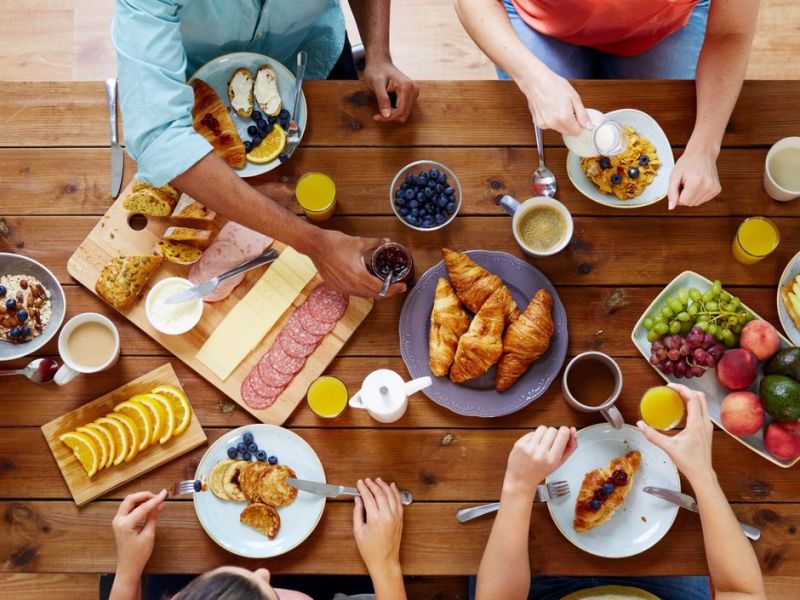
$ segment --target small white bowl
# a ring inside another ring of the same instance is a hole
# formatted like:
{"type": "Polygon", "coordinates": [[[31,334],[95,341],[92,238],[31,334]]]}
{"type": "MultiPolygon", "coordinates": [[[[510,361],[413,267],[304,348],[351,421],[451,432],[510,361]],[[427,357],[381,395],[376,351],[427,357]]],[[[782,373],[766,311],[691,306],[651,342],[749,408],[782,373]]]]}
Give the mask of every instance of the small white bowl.
{"type": "Polygon", "coordinates": [[[178,277],[169,277],[159,281],[148,293],[145,304],[146,315],[151,325],[160,332],[167,335],[179,335],[187,332],[196,326],[202,317],[204,301],[200,298],[174,305],[163,305],[164,300],[172,295],[177,294],[190,288],[194,285],[191,281],[178,277]],[[165,290],[168,286],[174,289],[165,290]],[[177,319],[171,320],[174,315],[177,319]]]}
{"type": "Polygon", "coordinates": [[[431,160],[418,160],[405,165],[395,176],[390,187],[389,193],[390,205],[396,216],[404,225],[417,231],[424,232],[431,232],[444,228],[454,220],[460,210],[462,202],[462,191],[459,180],[453,171],[444,164],[431,160]],[[445,173],[447,177],[447,183],[455,190],[454,199],[456,207],[455,212],[451,215],[443,223],[434,225],[427,228],[410,224],[401,215],[398,208],[395,203],[395,195],[396,191],[403,183],[408,173],[412,173],[416,177],[421,170],[428,171],[433,168],[435,168],[445,173]]]}

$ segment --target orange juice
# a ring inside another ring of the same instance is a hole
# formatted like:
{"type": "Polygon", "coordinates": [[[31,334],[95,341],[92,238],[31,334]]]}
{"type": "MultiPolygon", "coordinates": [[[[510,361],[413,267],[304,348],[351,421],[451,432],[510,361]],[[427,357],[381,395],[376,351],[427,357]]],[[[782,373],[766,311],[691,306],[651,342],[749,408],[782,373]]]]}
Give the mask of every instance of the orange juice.
{"type": "Polygon", "coordinates": [[[299,178],[295,191],[295,197],[309,219],[317,221],[327,220],[333,214],[336,204],[335,200],[336,188],[334,181],[326,174],[318,172],[309,172],[299,178]]]}
{"type": "Polygon", "coordinates": [[[343,411],[347,404],[349,397],[347,389],[344,383],[340,380],[334,377],[328,376],[322,376],[314,381],[309,388],[307,394],[307,402],[312,411],[319,416],[325,418],[334,418],[340,415],[343,411]]]}
{"type": "Polygon", "coordinates": [[[669,430],[679,424],[684,414],[684,402],[680,395],[674,390],[666,386],[655,386],[646,391],[640,402],[640,413],[643,420],[652,427],[664,431],[669,430]]]}
{"type": "Polygon", "coordinates": [[[780,240],[779,231],[773,222],[763,217],[752,217],[747,219],[741,224],[733,241],[732,252],[735,259],[743,264],[755,264],[770,254],[777,246],[780,240]]]}

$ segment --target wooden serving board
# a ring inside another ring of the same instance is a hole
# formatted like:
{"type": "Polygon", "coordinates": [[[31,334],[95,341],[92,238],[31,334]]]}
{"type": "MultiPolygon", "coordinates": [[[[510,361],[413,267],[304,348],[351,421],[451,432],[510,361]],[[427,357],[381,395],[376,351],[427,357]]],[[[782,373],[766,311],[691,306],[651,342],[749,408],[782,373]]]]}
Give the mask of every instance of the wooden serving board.
{"type": "MultiPolygon", "coordinates": [[[[243,381],[268,349],[293,312],[322,280],[318,274],[294,300],[293,305],[254,349],[238,366],[226,380],[221,379],[195,357],[206,340],[236,303],[245,295],[269,266],[248,272],[245,279],[224,302],[205,303],[203,315],[197,326],[185,334],[176,336],[165,335],[153,328],[145,314],[144,301],[149,290],[159,279],[175,276],[186,277],[190,267],[165,262],[144,291],[141,299],[130,309],[120,313],[262,422],[282,425],[304,397],[310,384],[321,375],[372,309],[373,300],[351,296],[347,312],[307,360],[303,368],[269,408],[258,410],[251,408],[242,400],[240,389],[243,381]]],[[[143,229],[133,229],[136,223],[122,206],[123,199],[130,193],[132,182],[119,196],[68,261],[68,273],[95,294],[95,284],[103,267],[114,255],[151,254],[167,227],[175,223],[167,218],[135,217],[147,222],[143,229]]],[[[271,246],[279,251],[287,247],[276,239],[271,246]]],[[[218,216],[215,226],[221,228],[226,221],[218,216]]]]}
{"type": "Polygon", "coordinates": [[[61,472],[77,505],[81,506],[117,487],[205,443],[207,438],[194,411],[189,425],[184,432],[163,445],[157,444],[145,448],[130,461],[99,470],[91,479],[71,451],[58,437],[63,434],[93,421],[113,411],[115,405],[135,395],[148,392],[158,385],[167,384],[181,388],[180,382],[170,363],[165,364],[88,403],[45,424],[41,428],[61,472]]]}

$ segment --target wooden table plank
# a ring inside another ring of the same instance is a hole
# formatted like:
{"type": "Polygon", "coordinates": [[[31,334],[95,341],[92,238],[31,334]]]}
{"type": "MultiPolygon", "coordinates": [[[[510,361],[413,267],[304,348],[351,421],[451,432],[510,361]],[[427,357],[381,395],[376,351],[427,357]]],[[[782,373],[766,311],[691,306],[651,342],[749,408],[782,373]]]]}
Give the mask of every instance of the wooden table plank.
{"type": "MultiPolygon", "coordinates": [[[[423,145],[480,146],[501,142],[509,146],[533,146],[531,119],[525,99],[512,81],[421,82],[421,93],[412,118],[405,126],[377,124],[372,117],[376,110],[374,99],[361,82],[309,82],[303,86],[309,106],[323,108],[311,110],[304,146],[419,146],[423,145]]],[[[0,84],[0,147],[68,146],[81,147],[108,146],[108,120],[103,84],[99,82],[8,82],[0,84]]],[[[673,144],[684,145],[691,132],[695,107],[694,83],[690,81],[650,81],[638,84],[627,81],[576,81],[575,86],[585,105],[605,111],[625,107],[641,109],[652,115],[660,124],[673,144]]],[[[724,146],[769,145],[779,138],[792,135],[800,129],[800,117],[796,110],[796,99],[800,94],[800,81],[746,81],[724,139],[724,146]]],[[[544,133],[546,145],[561,145],[561,136],[550,131],[544,133]]]]}
{"type": "Polygon", "coordinates": [[[33,593],[49,600],[74,600],[78,598],[93,598],[98,596],[99,584],[99,574],[77,573],[30,573],[9,572],[0,574],[0,600],[10,600],[29,596],[33,593]]]}
{"type": "MultiPolygon", "coordinates": [[[[51,501],[2,501],[0,505],[0,571],[83,572],[101,572],[114,570],[115,554],[110,522],[117,508],[117,502],[96,502],[80,510],[71,502],[51,501]]],[[[305,543],[286,555],[265,561],[244,559],[228,554],[207,537],[197,523],[192,502],[170,502],[160,516],[155,553],[146,568],[151,573],[197,573],[231,562],[252,569],[265,566],[276,573],[321,573],[340,574],[365,572],[352,537],[352,506],[344,502],[329,503],[318,527],[305,543]]],[[[534,505],[530,543],[532,570],[536,574],[628,575],[703,574],[707,572],[698,515],[681,510],[673,527],[662,542],[643,554],[622,560],[601,559],[579,551],[564,540],[548,516],[546,506],[534,505]]],[[[409,575],[462,575],[475,573],[492,523],[492,519],[480,519],[464,525],[458,523],[453,514],[462,506],[457,503],[416,503],[406,510],[401,558],[405,573],[409,575]]],[[[762,530],[762,539],[754,544],[764,574],[776,576],[800,576],[800,561],[795,560],[800,548],[796,528],[800,520],[800,508],[795,504],[734,504],[734,510],[740,519],[757,524],[762,530]]]]}

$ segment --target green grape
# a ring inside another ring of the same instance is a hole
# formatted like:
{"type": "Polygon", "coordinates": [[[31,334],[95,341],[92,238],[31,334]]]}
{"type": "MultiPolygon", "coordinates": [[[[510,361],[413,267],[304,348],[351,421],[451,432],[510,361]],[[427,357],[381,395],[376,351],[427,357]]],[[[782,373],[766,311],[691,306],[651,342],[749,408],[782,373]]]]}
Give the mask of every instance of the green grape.
{"type": "Polygon", "coordinates": [[[690,322],[685,322],[681,323],[681,327],[680,334],[686,336],[692,328],[692,323],[690,322]]]}
{"type": "Polygon", "coordinates": [[[648,331],[653,328],[654,323],[653,319],[649,317],[648,317],[643,320],[643,325],[648,331]]]}
{"type": "Polygon", "coordinates": [[[698,311],[698,306],[695,304],[693,304],[689,306],[687,310],[688,314],[692,317],[696,316],[696,315],[698,311]]]}
{"type": "Polygon", "coordinates": [[[719,331],[719,327],[717,325],[713,324],[709,324],[706,330],[705,331],[710,334],[716,336],[716,335],[719,331]]]}
{"type": "Polygon", "coordinates": [[[722,291],[722,285],[720,281],[721,280],[714,280],[712,288],[712,292],[715,296],[719,296],[722,291]]]}
{"type": "Polygon", "coordinates": [[[684,310],[684,306],[676,297],[672,297],[668,299],[667,303],[670,309],[676,313],[680,312],[684,310]]]}
{"type": "Polygon", "coordinates": [[[690,320],[691,318],[690,314],[686,311],[682,311],[677,314],[676,317],[677,320],[682,322],[686,322],[690,320]]]}
{"type": "Polygon", "coordinates": [[[660,314],[659,314],[653,318],[654,324],[657,323],[665,322],[665,317],[660,314]]]}
{"type": "Polygon", "coordinates": [[[715,334],[713,334],[717,341],[723,342],[724,340],[724,330],[720,329],[719,328],[715,334]]]}
{"type": "Polygon", "coordinates": [[[669,329],[668,325],[664,322],[659,322],[654,325],[653,329],[657,334],[662,336],[666,334],[667,333],[669,329]]]}
{"type": "Polygon", "coordinates": [[[672,321],[669,326],[669,332],[674,335],[674,334],[678,334],[681,330],[681,322],[676,320],[677,321],[672,321]]]}
{"type": "Polygon", "coordinates": [[[733,311],[734,310],[738,309],[741,305],[741,300],[737,297],[732,297],[731,301],[730,299],[730,304],[734,307],[733,311]]]}
{"type": "Polygon", "coordinates": [[[689,298],[693,301],[697,301],[701,299],[701,294],[695,287],[689,289],[688,294],[689,298]]]}
{"type": "Polygon", "coordinates": [[[737,307],[732,304],[734,303],[729,302],[725,304],[724,303],[723,307],[725,311],[730,312],[735,312],[737,307]]]}
{"type": "Polygon", "coordinates": [[[674,316],[674,313],[672,309],[668,306],[664,306],[661,310],[661,315],[666,318],[670,318],[674,316]]]}
{"type": "Polygon", "coordinates": [[[685,305],[688,301],[689,297],[688,291],[684,288],[680,288],[678,292],[678,297],[679,301],[685,305]]]}
{"type": "Polygon", "coordinates": [[[659,339],[660,339],[661,335],[656,332],[655,330],[651,330],[647,332],[647,340],[652,343],[653,342],[659,339]]]}
{"type": "Polygon", "coordinates": [[[737,335],[739,335],[741,332],[743,328],[744,327],[740,324],[738,323],[731,328],[733,332],[737,335]]]}
{"type": "Polygon", "coordinates": [[[729,316],[727,320],[728,327],[732,327],[738,324],[739,322],[739,318],[735,316],[729,316]]]}
{"type": "Polygon", "coordinates": [[[695,327],[696,327],[705,332],[706,332],[709,325],[707,321],[699,321],[695,323],[695,327]]]}
{"type": "Polygon", "coordinates": [[[714,301],[710,301],[705,304],[705,307],[707,311],[712,312],[716,312],[718,309],[718,303],[714,301]]]}
{"type": "Polygon", "coordinates": [[[712,291],[708,291],[702,294],[702,301],[705,303],[711,302],[714,298],[713,294],[710,292],[712,291]]]}
{"type": "Polygon", "coordinates": [[[732,298],[731,294],[723,290],[720,294],[720,301],[724,303],[730,302],[732,298]]]}

